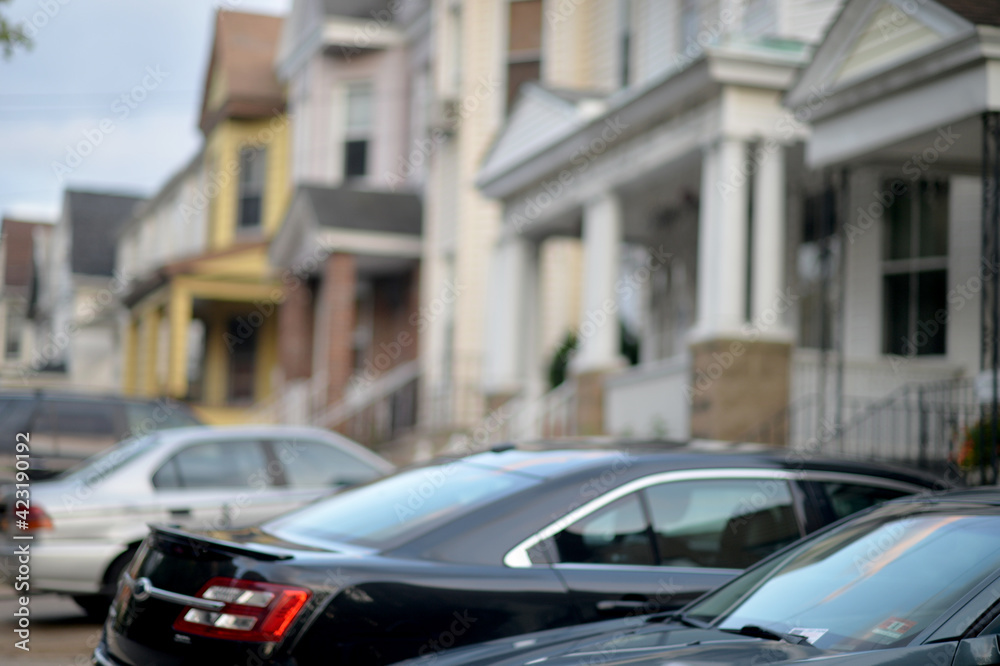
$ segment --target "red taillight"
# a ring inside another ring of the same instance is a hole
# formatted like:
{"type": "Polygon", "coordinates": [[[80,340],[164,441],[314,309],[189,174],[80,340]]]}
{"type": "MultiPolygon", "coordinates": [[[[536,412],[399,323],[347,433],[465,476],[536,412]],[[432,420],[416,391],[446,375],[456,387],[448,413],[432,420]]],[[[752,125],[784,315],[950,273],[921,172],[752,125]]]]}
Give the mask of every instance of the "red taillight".
{"type": "Polygon", "coordinates": [[[224,609],[209,611],[186,606],[173,625],[174,630],[207,637],[259,642],[276,642],[281,640],[294,619],[306,604],[311,594],[308,589],[238,579],[217,577],[210,580],[196,595],[200,598],[224,602],[224,609]]]}
{"type": "Polygon", "coordinates": [[[37,505],[33,505],[28,509],[26,518],[27,526],[25,531],[32,532],[43,529],[53,529],[53,523],[51,518],[42,508],[37,505]]]}

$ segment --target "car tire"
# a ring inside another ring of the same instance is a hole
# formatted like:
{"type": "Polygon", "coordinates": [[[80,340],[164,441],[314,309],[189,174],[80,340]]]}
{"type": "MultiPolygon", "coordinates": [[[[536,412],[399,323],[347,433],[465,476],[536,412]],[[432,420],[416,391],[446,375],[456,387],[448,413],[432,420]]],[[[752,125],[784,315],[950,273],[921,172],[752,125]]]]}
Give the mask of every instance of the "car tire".
{"type": "Polygon", "coordinates": [[[137,546],[132,546],[114,560],[108,568],[103,578],[102,593],[90,595],[78,595],[71,597],[74,601],[85,613],[90,620],[103,621],[107,615],[109,607],[115,595],[118,580],[138,550],[137,546]]]}

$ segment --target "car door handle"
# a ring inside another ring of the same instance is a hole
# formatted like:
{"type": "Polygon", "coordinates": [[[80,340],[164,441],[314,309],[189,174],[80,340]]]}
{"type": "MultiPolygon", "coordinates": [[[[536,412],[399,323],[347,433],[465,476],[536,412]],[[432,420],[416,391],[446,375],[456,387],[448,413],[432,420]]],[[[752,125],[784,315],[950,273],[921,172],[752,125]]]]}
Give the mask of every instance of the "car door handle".
{"type": "Polygon", "coordinates": [[[596,603],[597,610],[601,612],[613,612],[630,611],[640,609],[647,605],[648,601],[632,600],[603,600],[596,603]]]}
{"type": "Polygon", "coordinates": [[[191,508],[173,508],[168,511],[172,517],[190,517],[192,513],[191,508]]]}

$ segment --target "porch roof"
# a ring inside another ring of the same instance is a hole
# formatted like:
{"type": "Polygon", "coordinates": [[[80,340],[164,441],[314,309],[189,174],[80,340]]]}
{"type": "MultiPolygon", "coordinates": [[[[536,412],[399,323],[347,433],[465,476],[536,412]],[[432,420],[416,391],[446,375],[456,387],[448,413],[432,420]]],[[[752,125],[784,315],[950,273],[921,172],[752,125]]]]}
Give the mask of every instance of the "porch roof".
{"type": "Polygon", "coordinates": [[[300,185],[296,190],[282,226],[272,242],[270,250],[270,263],[280,268],[293,268],[307,263],[314,264],[331,252],[336,251],[365,256],[412,260],[421,256],[422,202],[416,194],[356,190],[349,187],[330,187],[318,185],[300,185]]]}
{"type": "Polygon", "coordinates": [[[570,165],[581,149],[600,137],[609,122],[624,129],[622,138],[637,135],[670,119],[704,101],[718,96],[726,84],[783,91],[792,83],[796,71],[807,63],[810,48],[802,43],[784,40],[758,41],[735,41],[708,49],[680,68],[672,68],[646,84],[622,90],[605,98],[585,91],[560,91],[529,85],[498,135],[477,177],[477,184],[487,196],[503,199],[570,165]]]}
{"type": "Polygon", "coordinates": [[[1000,108],[1000,2],[981,3],[970,0],[929,0],[915,4],[901,0],[849,0],[818,48],[813,59],[786,96],[785,103],[801,121],[812,125],[805,155],[810,166],[819,167],[848,162],[907,140],[1000,108]]]}
{"type": "Polygon", "coordinates": [[[174,280],[185,277],[218,282],[227,285],[253,285],[254,287],[272,284],[271,272],[267,260],[267,244],[263,241],[250,241],[236,244],[228,248],[173,262],[162,266],[143,278],[129,285],[129,290],[122,298],[122,302],[127,308],[131,309],[174,280]]]}

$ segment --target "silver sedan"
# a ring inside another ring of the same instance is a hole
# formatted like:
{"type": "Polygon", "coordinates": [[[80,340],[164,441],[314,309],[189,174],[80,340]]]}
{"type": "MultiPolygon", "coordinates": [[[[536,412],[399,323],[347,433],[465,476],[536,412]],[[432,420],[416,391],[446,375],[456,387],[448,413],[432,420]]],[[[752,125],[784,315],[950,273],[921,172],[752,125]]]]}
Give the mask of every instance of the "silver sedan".
{"type": "MultiPolygon", "coordinates": [[[[256,523],[343,488],[377,478],[394,470],[392,465],[369,450],[337,434],[316,428],[277,426],[195,427],[163,431],[120,443],[52,481],[31,482],[29,506],[16,503],[12,487],[0,498],[0,529],[5,535],[31,535],[30,575],[20,582],[28,582],[32,593],[48,591],[71,595],[86,612],[99,617],[104,614],[118,577],[147,533],[147,523],[166,523],[194,529],[229,529],[256,523]]],[[[0,579],[17,587],[17,563],[9,546],[5,546],[0,579]]],[[[5,538],[4,544],[28,543],[5,538]]]]}

